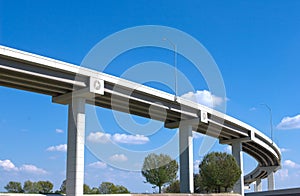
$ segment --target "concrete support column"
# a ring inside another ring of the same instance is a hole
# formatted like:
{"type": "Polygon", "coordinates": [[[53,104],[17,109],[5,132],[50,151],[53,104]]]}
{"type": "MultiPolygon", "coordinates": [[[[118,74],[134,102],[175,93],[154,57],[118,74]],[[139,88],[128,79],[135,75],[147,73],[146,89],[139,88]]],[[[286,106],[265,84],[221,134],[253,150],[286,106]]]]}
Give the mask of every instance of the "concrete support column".
{"type": "Polygon", "coordinates": [[[192,126],[190,125],[181,125],[179,128],[179,138],[180,166],[180,192],[183,193],[192,193],[194,192],[193,171],[193,145],[192,126]]]}
{"type": "Polygon", "coordinates": [[[262,190],[262,184],[261,179],[257,179],[256,181],[255,188],[255,192],[263,191],[262,190]]]}
{"type": "Polygon", "coordinates": [[[242,195],[243,196],[244,194],[244,182],[243,165],[243,160],[242,147],[242,143],[239,141],[237,141],[232,143],[232,153],[236,160],[241,170],[241,174],[239,179],[234,186],[233,191],[242,195]]]}
{"type": "Polygon", "coordinates": [[[274,172],[271,172],[268,176],[268,189],[269,191],[274,190],[274,172]]]}
{"type": "Polygon", "coordinates": [[[66,192],[67,196],[83,196],[84,170],[84,152],[85,130],[85,98],[74,98],[69,105],[68,112],[68,131],[67,154],[67,171],[66,192]]]}

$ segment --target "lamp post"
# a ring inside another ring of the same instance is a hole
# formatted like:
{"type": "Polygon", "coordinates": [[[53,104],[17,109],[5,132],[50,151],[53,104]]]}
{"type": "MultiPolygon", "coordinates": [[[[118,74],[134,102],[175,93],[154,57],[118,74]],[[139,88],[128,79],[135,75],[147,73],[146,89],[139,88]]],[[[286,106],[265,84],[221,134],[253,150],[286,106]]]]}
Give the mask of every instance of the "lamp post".
{"type": "Polygon", "coordinates": [[[272,145],[273,143],[273,124],[272,120],[273,122],[272,117],[272,110],[269,106],[269,105],[262,103],[261,105],[265,106],[269,111],[270,117],[270,123],[271,135],[272,145]]]}
{"type": "Polygon", "coordinates": [[[175,92],[175,97],[174,101],[177,101],[177,93],[178,95],[177,88],[177,48],[176,44],[175,44],[171,41],[165,37],[164,36],[163,41],[167,41],[168,42],[173,46],[174,54],[174,65],[175,79],[175,83],[174,87],[175,89],[174,88],[175,92]]]}

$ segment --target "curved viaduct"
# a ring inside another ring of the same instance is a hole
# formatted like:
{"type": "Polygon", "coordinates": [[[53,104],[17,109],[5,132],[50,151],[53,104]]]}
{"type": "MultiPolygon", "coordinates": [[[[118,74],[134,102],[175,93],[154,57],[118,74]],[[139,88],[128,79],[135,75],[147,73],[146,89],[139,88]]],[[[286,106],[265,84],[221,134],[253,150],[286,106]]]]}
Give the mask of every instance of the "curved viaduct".
{"type": "Polygon", "coordinates": [[[2,46],[0,46],[0,85],[48,95],[52,97],[54,103],[69,104],[68,137],[67,164],[67,195],[82,195],[84,160],[83,152],[84,146],[84,137],[85,127],[85,104],[92,104],[97,106],[125,112],[143,117],[162,121],[167,128],[179,128],[179,134],[180,166],[181,192],[193,193],[193,153],[192,130],[218,138],[221,144],[228,144],[232,146],[232,152],[243,171],[242,152],[245,152],[257,160],[257,167],[247,175],[241,175],[233,190],[244,195],[244,186],[256,182],[256,191],[262,191],[261,179],[268,178],[268,190],[274,190],[274,173],[281,167],[281,155],[278,147],[266,136],[254,128],[232,117],[195,103],[179,98],[167,93],[123,79],[60,61],[2,46]],[[151,105],[151,115],[148,113],[151,105]]]}

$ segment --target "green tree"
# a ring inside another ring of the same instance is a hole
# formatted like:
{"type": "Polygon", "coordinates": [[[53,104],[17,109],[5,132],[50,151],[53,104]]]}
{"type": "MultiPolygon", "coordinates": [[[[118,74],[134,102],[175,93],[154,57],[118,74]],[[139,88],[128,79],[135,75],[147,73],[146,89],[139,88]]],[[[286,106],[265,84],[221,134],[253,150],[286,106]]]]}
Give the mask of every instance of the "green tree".
{"type": "Polygon", "coordinates": [[[221,192],[221,188],[224,188],[226,192],[228,188],[232,188],[240,176],[241,172],[241,171],[235,159],[232,155],[225,153],[216,152],[212,152],[212,153],[206,155],[203,159],[199,166],[199,173],[201,177],[203,184],[203,185],[208,191],[212,191],[216,190],[217,192],[221,192]]]}
{"type": "Polygon", "coordinates": [[[24,182],[23,189],[25,193],[34,193],[33,188],[33,182],[32,182],[29,180],[28,180],[24,182]]]}
{"type": "Polygon", "coordinates": [[[102,194],[117,194],[126,193],[130,193],[126,187],[118,185],[114,185],[113,183],[109,182],[102,182],[100,186],[99,187],[99,193],[102,194]]]}
{"type": "Polygon", "coordinates": [[[201,193],[208,192],[207,187],[206,187],[200,174],[194,174],[194,193],[201,193]]]}
{"type": "Polygon", "coordinates": [[[112,194],[123,194],[130,193],[130,191],[125,187],[121,185],[116,185],[116,188],[114,193],[112,194]]]}
{"type": "Polygon", "coordinates": [[[53,185],[50,181],[38,181],[36,184],[37,188],[38,186],[39,192],[39,193],[43,194],[52,193],[53,185]]]}
{"type": "Polygon", "coordinates": [[[4,188],[8,191],[6,192],[13,193],[22,193],[23,191],[22,186],[20,182],[10,181],[4,188]]]}
{"type": "Polygon", "coordinates": [[[64,180],[61,185],[60,187],[60,191],[59,192],[63,194],[66,194],[66,180],[64,180]]]}
{"type": "MultiPolygon", "coordinates": [[[[206,191],[205,186],[204,188],[203,183],[200,175],[198,174],[194,174],[194,193],[201,193],[206,191]]],[[[164,188],[163,192],[166,193],[180,193],[180,182],[181,181],[177,180],[173,182],[165,188],[164,188]]]]}
{"type": "Polygon", "coordinates": [[[165,188],[164,188],[163,192],[166,193],[180,193],[180,182],[181,181],[177,180],[175,181],[170,184],[165,188]]]}
{"type": "Polygon", "coordinates": [[[89,186],[86,184],[83,185],[83,190],[84,194],[90,194],[91,190],[89,186]]]}
{"type": "Polygon", "coordinates": [[[100,193],[98,188],[97,187],[93,187],[90,192],[90,194],[99,194],[100,193]]]}
{"type": "Polygon", "coordinates": [[[102,182],[99,187],[99,193],[102,194],[110,194],[114,191],[115,185],[113,183],[109,182],[102,182]]]}
{"type": "Polygon", "coordinates": [[[38,186],[37,182],[33,182],[29,180],[28,180],[24,182],[23,189],[25,193],[39,193],[39,192],[41,189],[39,185],[38,186]]]}
{"type": "MultiPolygon", "coordinates": [[[[83,186],[83,190],[84,194],[97,194],[99,193],[98,188],[95,188],[95,186],[92,190],[89,186],[90,185],[84,184],[83,186]]],[[[64,180],[61,185],[59,190],[55,192],[62,194],[66,194],[66,180],[64,180]]]]}
{"type": "Polygon", "coordinates": [[[145,159],[143,165],[142,171],[142,175],[146,178],[146,182],[147,182],[156,186],[159,188],[159,193],[161,193],[161,187],[176,180],[177,176],[178,166],[176,160],[172,160],[170,156],[162,154],[159,155],[155,154],[149,154],[145,159]]]}

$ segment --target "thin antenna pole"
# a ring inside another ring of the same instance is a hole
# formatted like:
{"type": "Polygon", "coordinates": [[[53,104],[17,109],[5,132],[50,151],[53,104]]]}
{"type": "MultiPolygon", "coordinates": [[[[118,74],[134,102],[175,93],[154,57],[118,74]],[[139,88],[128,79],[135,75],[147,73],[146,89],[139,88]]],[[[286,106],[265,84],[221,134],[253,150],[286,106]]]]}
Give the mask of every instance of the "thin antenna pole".
{"type": "Polygon", "coordinates": [[[163,40],[163,41],[167,41],[173,46],[174,54],[174,72],[175,82],[174,86],[175,96],[174,101],[177,101],[178,90],[176,89],[178,88],[177,85],[178,85],[177,82],[177,48],[176,44],[175,44],[171,41],[168,39],[164,37],[163,40]]]}
{"type": "Polygon", "coordinates": [[[272,114],[272,110],[269,106],[269,105],[262,103],[264,104],[260,104],[263,105],[269,110],[270,118],[270,123],[271,135],[272,145],[273,143],[273,121],[272,117],[273,119],[272,114]]]}

